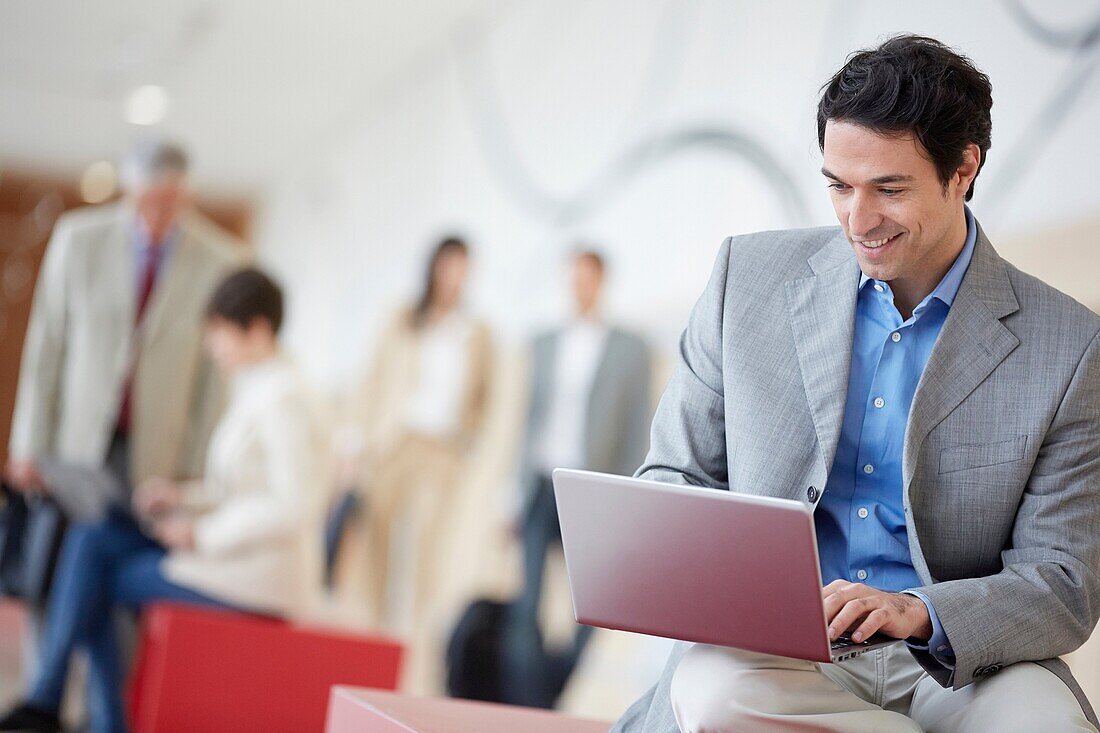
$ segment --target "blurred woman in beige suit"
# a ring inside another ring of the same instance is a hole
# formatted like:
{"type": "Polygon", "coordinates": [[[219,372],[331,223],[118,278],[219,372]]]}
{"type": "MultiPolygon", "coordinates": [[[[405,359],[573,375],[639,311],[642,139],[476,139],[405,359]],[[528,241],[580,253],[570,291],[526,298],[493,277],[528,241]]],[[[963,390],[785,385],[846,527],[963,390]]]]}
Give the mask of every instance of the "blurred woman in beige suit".
{"type": "Polygon", "coordinates": [[[488,327],[462,310],[461,302],[469,266],[469,248],[460,238],[446,238],[431,253],[422,294],[413,307],[399,311],[382,334],[370,368],[356,400],[354,420],[363,434],[358,483],[365,496],[368,551],[368,599],[375,624],[413,637],[414,647],[428,643],[425,627],[436,587],[440,541],[471,446],[475,443],[484,420],[491,377],[491,339],[488,327]],[[414,557],[402,566],[413,568],[411,611],[397,624],[394,604],[391,574],[396,527],[409,529],[400,533],[403,545],[413,548],[414,557]]]}

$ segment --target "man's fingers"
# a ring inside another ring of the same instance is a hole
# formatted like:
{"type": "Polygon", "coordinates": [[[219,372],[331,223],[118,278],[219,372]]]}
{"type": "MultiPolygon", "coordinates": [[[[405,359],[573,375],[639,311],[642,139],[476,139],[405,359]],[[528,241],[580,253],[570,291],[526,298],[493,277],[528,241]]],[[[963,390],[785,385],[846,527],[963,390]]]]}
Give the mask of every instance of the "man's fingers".
{"type": "Polygon", "coordinates": [[[829,584],[826,589],[833,588],[832,592],[824,597],[824,607],[827,621],[831,621],[833,617],[845,604],[870,592],[870,588],[864,585],[851,583],[842,579],[829,584]]]}
{"type": "Polygon", "coordinates": [[[831,621],[829,625],[829,637],[831,641],[836,639],[872,610],[870,599],[864,598],[857,598],[846,603],[831,621]]]}
{"type": "Polygon", "coordinates": [[[852,637],[853,641],[860,642],[868,638],[873,634],[879,631],[889,618],[889,614],[884,608],[879,608],[872,611],[858,628],[853,632],[852,637]]]}

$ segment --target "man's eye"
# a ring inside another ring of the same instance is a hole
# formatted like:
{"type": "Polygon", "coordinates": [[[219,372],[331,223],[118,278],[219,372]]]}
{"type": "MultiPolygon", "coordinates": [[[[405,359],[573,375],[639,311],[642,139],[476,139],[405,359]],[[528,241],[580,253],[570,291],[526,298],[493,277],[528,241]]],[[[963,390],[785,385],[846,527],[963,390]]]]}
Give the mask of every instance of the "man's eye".
{"type": "Polygon", "coordinates": [[[847,185],[840,183],[831,183],[826,187],[832,190],[838,191],[842,191],[847,189],[847,185]]]}
{"type": "Polygon", "coordinates": [[[879,191],[887,196],[893,196],[899,193],[901,193],[901,189],[888,189],[884,188],[879,191]]]}

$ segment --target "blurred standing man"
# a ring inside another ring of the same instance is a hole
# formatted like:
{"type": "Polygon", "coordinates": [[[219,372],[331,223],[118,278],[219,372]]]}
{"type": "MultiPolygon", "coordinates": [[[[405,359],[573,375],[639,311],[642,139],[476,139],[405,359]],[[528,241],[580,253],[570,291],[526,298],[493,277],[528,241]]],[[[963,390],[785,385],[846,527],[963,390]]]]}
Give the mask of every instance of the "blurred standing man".
{"type": "Polygon", "coordinates": [[[510,611],[504,680],[507,703],[552,708],[593,629],[579,627],[573,647],[563,655],[548,654],[537,621],[548,550],[562,541],[551,479],[553,468],[574,468],[631,475],[645,458],[651,412],[650,391],[651,371],[649,350],[641,338],[604,322],[599,311],[605,280],[604,257],[592,250],[577,251],[572,260],[572,286],[576,314],[566,325],[537,338],[533,345],[533,377],[521,475],[524,498],[520,521],[524,561],[524,586],[520,598],[510,611]]]}
{"type": "Polygon", "coordinates": [[[1096,732],[1096,716],[1061,656],[1089,639],[1100,609],[1100,318],[1064,294],[1013,267],[998,255],[967,205],[991,142],[992,85],[969,60],[932,38],[901,36],[853,55],[824,87],[816,115],[823,174],[840,227],[755,233],[726,240],[681,340],[679,364],[657,408],[649,457],[638,475],[657,480],[800,500],[813,511],[830,639],[849,631],[857,644],[877,631],[903,641],[834,665],[705,645],[678,645],[658,685],[632,707],[612,730],[633,733],[772,731],[1096,732]]]}
{"type": "Polygon", "coordinates": [[[238,256],[230,236],[189,208],[186,154],[168,143],[142,143],[129,153],[122,170],[126,196],[120,204],[83,208],[61,217],[48,246],[36,289],[23,352],[6,475],[15,488],[30,492],[80,492],[81,486],[52,486],[44,474],[47,465],[70,466],[69,477],[105,469],[122,488],[123,495],[112,497],[126,505],[130,488],[155,475],[181,479],[201,476],[208,439],[222,406],[222,387],[202,349],[203,314],[211,292],[238,256]]]}

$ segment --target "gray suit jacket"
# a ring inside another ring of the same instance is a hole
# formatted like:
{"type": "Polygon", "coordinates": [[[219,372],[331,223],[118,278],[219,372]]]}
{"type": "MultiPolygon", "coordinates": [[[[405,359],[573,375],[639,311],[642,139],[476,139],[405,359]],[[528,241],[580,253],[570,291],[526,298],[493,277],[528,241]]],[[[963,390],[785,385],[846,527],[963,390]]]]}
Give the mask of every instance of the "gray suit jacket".
{"type": "MultiPolygon", "coordinates": [[[[82,467],[101,467],[111,440],[130,362],[136,307],[135,266],[132,235],[135,212],[124,204],[88,207],[65,214],[58,222],[46,251],[35,294],[24,346],[10,442],[11,455],[21,458],[53,458],[82,467]]],[[[202,348],[202,326],[208,297],[224,275],[241,260],[242,251],[225,232],[195,213],[180,222],[180,239],[154,290],[147,310],[144,343],[136,360],[131,445],[132,482],[136,485],[152,475],[180,479],[202,475],[206,445],[222,408],[224,387],[202,348]]]]}
{"type": "MultiPolygon", "coordinates": [[[[956,653],[956,669],[946,669],[925,653],[913,654],[941,685],[959,689],[1018,661],[1033,659],[1069,684],[1094,724],[1097,716],[1060,657],[1086,641],[1100,613],[1100,317],[1000,258],[980,229],[973,258],[917,388],[906,429],[903,458],[904,501],[912,562],[956,653]]],[[[753,234],[727,240],[681,340],[681,359],[656,411],[648,457],[638,475],[658,480],[810,501],[824,487],[837,445],[845,404],[860,268],[838,227],[753,234]]],[[[677,731],[668,696],[672,674],[687,645],[679,644],[657,686],[628,710],[614,731],[677,731]]]]}
{"type": "MultiPolygon", "coordinates": [[[[642,338],[612,326],[608,332],[603,354],[594,377],[585,417],[585,469],[630,476],[641,464],[647,452],[652,408],[650,393],[651,361],[649,350],[642,338]]],[[[554,331],[536,338],[533,345],[531,395],[522,455],[521,482],[528,499],[541,468],[538,464],[537,448],[553,395],[556,354],[561,332],[554,331]]]]}

